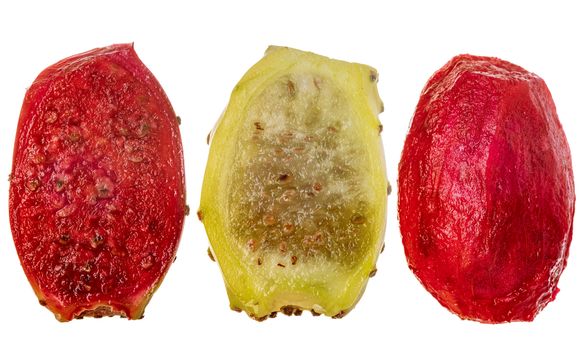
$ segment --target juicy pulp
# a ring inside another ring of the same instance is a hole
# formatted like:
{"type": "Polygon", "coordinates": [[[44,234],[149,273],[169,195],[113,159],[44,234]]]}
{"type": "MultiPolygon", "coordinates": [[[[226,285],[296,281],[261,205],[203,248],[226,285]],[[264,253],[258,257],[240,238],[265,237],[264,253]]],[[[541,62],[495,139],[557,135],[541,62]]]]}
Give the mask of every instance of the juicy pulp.
{"type": "Polygon", "coordinates": [[[384,235],[387,187],[378,117],[383,105],[376,90],[377,74],[371,67],[334,60],[310,53],[283,47],[270,47],[263,59],[247,72],[234,89],[228,106],[212,134],[211,148],[205,176],[199,213],[205,226],[215,256],[221,268],[232,308],[245,311],[254,318],[260,320],[279,311],[298,314],[303,310],[340,317],[353,308],[363,292],[370,274],[374,271],[384,235]]]}
{"type": "Polygon", "coordinates": [[[27,91],[20,116],[16,138],[10,186],[10,220],[15,244],[24,270],[41,304],[50,309],[61,322],[76,317],[118,314],[133,319],[141,318],[145,307],[173,261],[181,234],[185,210],[185,191],[182,148],[176,116],[163,90],[152,74],[139,59],[130,43],[93,50],[67,58],[45,69],[27,91]]]}

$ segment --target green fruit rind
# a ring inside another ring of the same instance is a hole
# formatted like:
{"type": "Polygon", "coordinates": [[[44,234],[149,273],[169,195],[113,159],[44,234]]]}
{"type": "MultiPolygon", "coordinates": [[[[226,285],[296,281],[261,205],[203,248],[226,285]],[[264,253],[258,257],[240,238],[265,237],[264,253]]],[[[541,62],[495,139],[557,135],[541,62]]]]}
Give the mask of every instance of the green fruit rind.
{"type": "Polygon", "coordinates": [[[214,254],[221,269],[232,309],[245,311],[250,317],[261,320],[278,312],[299,314],[303,310],[340,318],[353,308],[363,293],[369,278],[376,270],[375,266],[383,243],[386,220],[387,181],[380,133],[382,127],[377,116],[383,109],[377,90],[378,72],[369,66],[330,59],[322,56],[289,48],[271,46],[261,60],[248,71],[233,90],[229,104],[212,133],[212,142],[203,184],[199,217],[203,221],[214,254]]]}

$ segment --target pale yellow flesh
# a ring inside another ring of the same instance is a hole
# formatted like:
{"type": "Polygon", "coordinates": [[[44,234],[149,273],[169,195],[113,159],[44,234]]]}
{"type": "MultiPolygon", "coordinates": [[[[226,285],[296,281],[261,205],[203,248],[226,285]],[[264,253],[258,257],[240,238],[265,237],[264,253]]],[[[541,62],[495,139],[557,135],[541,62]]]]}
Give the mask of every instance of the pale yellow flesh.
{"type": "Polygon", "coordinates": [[[342,315],[352,309],[363,292],[370,274],[374,269],[384,237],[387,185],[380,135],[380,123],[377,117],[382,107],[376,88],[376,71],[368,66],[333,60],[317,55],[288,48],[271,47],[261,61],[250,69],[235,88],[228,106],[214,132],[204,182],[200,210],[212,248],[223,273],[232,308],[242,310],[259,319],[288,306],[333,316],[342,315]]]}

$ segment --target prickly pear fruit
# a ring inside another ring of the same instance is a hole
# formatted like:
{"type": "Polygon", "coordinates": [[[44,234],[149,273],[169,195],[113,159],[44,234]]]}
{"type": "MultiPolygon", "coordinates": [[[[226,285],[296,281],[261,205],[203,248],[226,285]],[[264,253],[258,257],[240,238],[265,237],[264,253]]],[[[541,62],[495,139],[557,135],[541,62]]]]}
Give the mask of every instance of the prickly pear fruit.
{"type": "Polygon", "coordinates": [[[140,319],[146,306],[173,261],[181,233],[185,211],[185,191],[182,148],[176,115],[159,83],[139,59],[130,43],[97,49],[67,58],[45,69],[27,91],[20,116],[16,137],[10,188],[10,219],[14,240],[22,266],[40,302],[53,312],[58,320],[63,321],[90,316],[120,315],[132,319],[140,319]]]}
{"type": "Polygon", "coordinates": [[[575,197],[570,151],[550,93],[542,79],[518,66],[495,58],[462,55],[454,58],[432,76],[422,92],[405,144],[399,168],[398,209],[403,242],[409,266],[424,286],[441,304],[460,317],[487,323],[530,321],[557,295],[559,278],[566,265],[572,234],[575,197]]]}
{"type": "Polygon", "coordinates": [[[209,158],[204,179],[199,215],[205,226],[214,254],[222,271],[232,310],[244,310],[252,318],[262,320],[280,311],[286,314],[299,314],[305,309],[317,314],[341,317],[353,308],[363,292],[369,276],[376,271],[375,264],[383,243],[387,188],[378,116],[383,107],[376,89],[377,73],[372,67],[329,59],[315,54],[282,47],[269,47],[264,58],[249,70],[234,89],[228,106],[213,132],[209,158]]]}

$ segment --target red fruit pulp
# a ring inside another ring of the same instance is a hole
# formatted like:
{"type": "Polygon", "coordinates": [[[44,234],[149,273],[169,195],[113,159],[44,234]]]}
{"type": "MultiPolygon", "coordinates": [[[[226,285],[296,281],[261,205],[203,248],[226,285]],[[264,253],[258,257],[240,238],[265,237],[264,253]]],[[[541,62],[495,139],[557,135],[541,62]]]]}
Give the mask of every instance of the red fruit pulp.
{"type": "Polygon", "coordinates": [[[542,79],[513,64],[494,58],[462,55],[454,58],[432,76],[422,92],[403,151],[399,167],[399,193],[398,205],[401,233],[409,266],[428,291],[443,305],[462,318],[492,323],[520,320],[530,321],[556,296],[559,278],[566,265],[572,234],[575,197],[570,151],[550,93],[542,79]]]}
{"type": "Polygon", "coordinates": [[[152,74],[139,59],[130,43],[92,50],[63,60],[45,69],[26,92],[16,135],[10,190],[10,218],[14,241],[22,266],[42,305],[46,305],[63,322],[75,317],[119,314],[132,319],[141,318],[146,305],[173,261],[181,234],[185,212],[185,190],[182,148],[177,118],[163,90],[152,74]]]}

